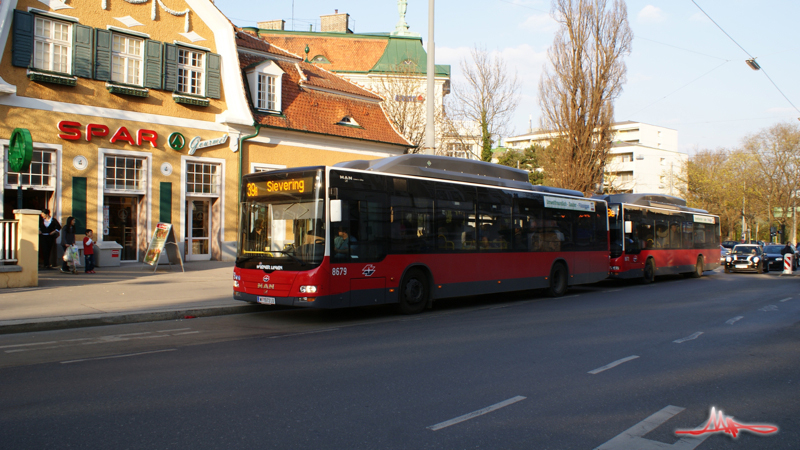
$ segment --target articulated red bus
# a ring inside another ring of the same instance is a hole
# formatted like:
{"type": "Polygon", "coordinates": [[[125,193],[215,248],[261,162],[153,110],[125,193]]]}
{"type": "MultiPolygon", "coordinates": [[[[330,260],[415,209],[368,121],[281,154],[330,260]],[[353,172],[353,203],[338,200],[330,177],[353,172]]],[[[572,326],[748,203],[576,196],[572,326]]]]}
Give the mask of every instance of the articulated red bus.
{"type": "Polygon", "coordinates": [[[351,161],[331,167],[308,167],[250,174],[243,177],[238,252],[234,273],[234,298],[249,302],[323,308],[334,308],[397,302],[402,313],[416,313],[440,298],[542,288],[554,296],[562,296],[570,285],[598,282],[608,277],[608,213],[604,200],[584,198],[580,192],[530,185],[525,171],[498,165],[455,158],[420,155],[406,155],[370,161],[351,161]]]}
{"type": "Polygon", "coordinates": [[[720,218],[699,209],[688,208],[684,200],[671,196],[652,194],[614,194],[594,197],[608,202],[610,237],[610,277],[615,278],[640,278],[647,283],[652,282],[656,276],[671,274],[688,274],[694,277],[701,277],[704,271],[719,268],[720,254],[720,218]]]}

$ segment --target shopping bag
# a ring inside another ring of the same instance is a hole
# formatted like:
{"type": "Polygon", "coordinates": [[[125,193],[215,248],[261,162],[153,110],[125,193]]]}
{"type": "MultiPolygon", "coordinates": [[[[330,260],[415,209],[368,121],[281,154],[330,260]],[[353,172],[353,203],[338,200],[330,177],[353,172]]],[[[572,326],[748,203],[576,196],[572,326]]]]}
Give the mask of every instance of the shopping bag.
{"type": "Polygon", "coordinates": [[[81,264],[80,265],[79,251],[74,245],[69,247],[70,251],[70,258],[72,261],[75,267],[79,267],[81,264]]]}

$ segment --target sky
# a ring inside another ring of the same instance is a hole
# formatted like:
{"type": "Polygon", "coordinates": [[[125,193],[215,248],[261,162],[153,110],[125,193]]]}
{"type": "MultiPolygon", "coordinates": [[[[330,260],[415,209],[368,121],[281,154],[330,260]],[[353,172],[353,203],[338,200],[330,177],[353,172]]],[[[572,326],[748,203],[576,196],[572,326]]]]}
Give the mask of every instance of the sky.
{"type": "MultiPolygon", "coordinates": [[[[708,149],[734,149],[741,146],[743,139],[779,123],[796,123],[800,115],[800,85],[797,81],[800,73],[800,28],[796,25],[800,12],[800,2],[789,0],[691,0],[647,1],[629,0],[627,4],[628,20],[634,35],[632,52],[624,58],[627,69],[627,79],[622,93],[615,103],[615,120],[641,122],[677,130],[679,150],[689,154],[708,149]],[[763,69],[755,72],[744,62],[753,56],[763,69]]],[[[470,50],[477,46],[503,57],[509,69],[516,72],[521,82],[520,103],[511,121],[513,135],[526,133],[531,125],[537,129],[540,115],[538,85],[543,68],[549,63],[547,52],[559,27],[550,14],[550,0],[435,0],[435,40],[437,64],[451,64],[451,83],[462,83],[460,64],[469,60],[470,50]]],[[[238,26],[255,26],[258,21],[283,19],[297,30],[319,29],[319,16],[338,12],[350,14],[351,28],[356,33],[391,32],[399,20],[397,0],[216,0],[215,4],[238,26]]],[[[408,0],[406,19],[411,31],[420,34],[427,48],[428,0],[408,0]]]]}

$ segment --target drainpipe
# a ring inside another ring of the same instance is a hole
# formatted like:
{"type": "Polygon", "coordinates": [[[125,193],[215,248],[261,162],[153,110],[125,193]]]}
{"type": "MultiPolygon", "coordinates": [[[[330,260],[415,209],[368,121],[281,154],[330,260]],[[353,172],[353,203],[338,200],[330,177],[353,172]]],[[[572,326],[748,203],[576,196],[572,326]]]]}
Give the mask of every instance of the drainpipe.
{"type": "Polygon", "coordinates": [[[243,136],[239,137],[239,144],[238,148],[239,156],[238,173],[239,171],[238,177],[239,185],[237,201],[237,223],[240,218],[241,198],[242,187],[243,165],[243,145],[244,141],[258,136],[260,132],[261,124],[254,121],[255,133],[251,135],[243,136]]]}

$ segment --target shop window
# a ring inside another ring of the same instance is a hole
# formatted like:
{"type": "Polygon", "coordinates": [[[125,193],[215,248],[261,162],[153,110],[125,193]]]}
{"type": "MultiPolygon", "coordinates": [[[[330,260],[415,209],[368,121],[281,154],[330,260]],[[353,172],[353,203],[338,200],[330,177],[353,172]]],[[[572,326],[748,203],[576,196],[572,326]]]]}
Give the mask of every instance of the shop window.
{"type": "Polygon", "coordinates": [[[115,82],[138,86],[142,86],[142,80],[144,49],[144,39],[118,34],[114,34],[112,38],[112,67],[111,80],[115,82]]]}
{"type": "MultiPolygon", "coordinates": [[[[49,150],[43,150],[33,149],[31,164],[28,171],[22,173],[8,172],[6,176],[6,187],[11,188],[16,187],[19,183],[22,187],[35,188],[55,188],[55,172],[56,152],[49,150]]],[[[9,148],[5,146],[6,156],[9,148]]]]}
{"type": "Polygon", "coordinates": [[[216,164],[193,162],[186,162],[186,194],[209,194],[218,195],[220,191],[220,166],[216,164]]]}
{"type": "Polygon", "coordinates": [[[177,81],[178,85],[177,92],[186,94],[204,96],[204,61],[205,55],[203,52],[180,48],[178,50],[178,76],[177,81]]]}
{"type": "Polygon", "coordinates": [[[105,189],[117,191],[144,191],[145,173],[145,162],[144,158],[110,155],[105,157],[106,164],[105,189]]]}

